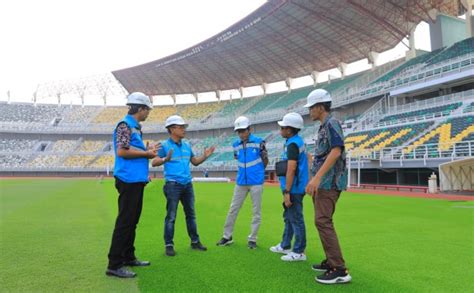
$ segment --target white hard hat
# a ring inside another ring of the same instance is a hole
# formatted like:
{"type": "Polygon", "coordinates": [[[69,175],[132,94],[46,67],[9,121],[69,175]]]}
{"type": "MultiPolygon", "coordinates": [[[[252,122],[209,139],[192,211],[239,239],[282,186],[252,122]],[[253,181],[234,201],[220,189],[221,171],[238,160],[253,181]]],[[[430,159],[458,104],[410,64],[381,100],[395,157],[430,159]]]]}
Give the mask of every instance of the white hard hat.
{"type": "Polygon", "coordinates": [[[303,119],[301,115],[297,113],[288,113],[283,117],[282,121],[278,121],[277,123],[282,127],[292,127],[298,129],[303,129],[304,125],[304,123],[303,119]]]}
{"type": "Polygon", "coordinates": [[[250,125],[250,120],[248,118],[244,116],[241,116],[237,118],[234,123],[234,131],[241,129],[247,129],[251,124],[250,125]]]}
{"type": "Polygon", "coordinates": [[[168,117],[165,122],[165,126],[166,128],[173,125],[182,125],[186,126],[188,125],[182,117],[177,115],[173,115],[169,117],[168,117]]]}
{"type": "Polygon", "coordinates": [[[153,108],[153,104],[151,103],[150,98],[146,95],[140,92],[135,92],[128,95],[127,100],[127,105],[133,104],[144,105],[151,109],[153,108]]]}
{"type": "Polygon", "coordinates": [[[318,103],[331,102],[332,102],[332,99],[330,93],[323,89],[316,89],[311,92],[307,97],[307,104],[304,105],[304,107],[308,108],[318,103]]]}

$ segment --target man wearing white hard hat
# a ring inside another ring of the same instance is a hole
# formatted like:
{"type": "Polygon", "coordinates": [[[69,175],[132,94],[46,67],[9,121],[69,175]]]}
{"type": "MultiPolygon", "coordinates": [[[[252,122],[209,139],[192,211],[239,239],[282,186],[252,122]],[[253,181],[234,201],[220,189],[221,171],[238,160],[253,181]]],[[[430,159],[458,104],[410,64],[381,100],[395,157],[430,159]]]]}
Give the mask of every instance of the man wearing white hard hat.
{"type": "Polygon", "coordinates": [[[257,248],[257,236],[261,221],[261,206],[265,169],[268,163],[268,157],[264,140],[252,134],[250,128],[251,124],[247,117],[241,116],[236,119],[234,123],[234,130],[240,138],[233,143],[234,157],[238,162],[238,169],[233,197],[224,227],[224,231],[222,239],[216,245],[223,246],[230,245],[233,241],[232,235],[236,219],[246,197],[249,192],[252,200],[252,213],[251,232],[248,238],[248,248],[253,249],[257,248]]]}
{"type": "Polygon", "coordinates": [[[332,117],[330,113],[332,100],[331,95],[326,91],[322,89],[316,89],[309,94],[307,98],[307,103],[304,107],[309,108],[309,113],[312,120],[320,122],[317,141],[311,171],[312,177],[306,188],[306,192],[312,196],[315,210],[315,222],[322,244],[326,257],[320,264],[313,265],[312,268],[317,271],[323,271],[324,273],[316,277],[316,281],[326,284],[346,283],[351,281],[351,277],[345,265],[338,239],[333,223],[333,215],[335,211],[336,204],[342,191],[346,189],[347,185],[347,176],[344,141],[344,136],[340,122],[332,117]]]}
{"type": "Polygon", "coordinates": [[[145,121],[153,107],[149,97],[139,91],[131,94],[127,97],[128,113],[117,125],[113,134],[113,140],[115,156],[114,174],[115,180],[115,186],[119,193],[118,204],[118,214],[113,233],[111,246],[108,256],[109,262],[106,274],[110,276],[114,276],[124,278],[132,278],[136,276],[134,272],[127,270],[124,266],[149,266],[150,262],[136,260],[134,243],[136,227],[139,221],[142,207],[144,187],[148,182],[148,160],[156,157],[159,145],[154,145],[146,147],[143,141],[140,122],[145,121]]]}
{"type": "Polygon", "coordinates": [[[164,230],[165,252],[166,256],[174,256],[176,253],[174,249],[174,230],[178,204],[181,201],[185,213],[187,230],[191,240],[191,248],[195,250],[205,251],[208,249],[201,242],[197,230],[194,202],[195,200],[190,167],[190,163],[197,166],[204,162],[214,151],[216,147],[213,146],[204,150],[204,154],[199,157],[195,155],[189,142],[184,140],[186,133],[186,129],[188,125],[183,118],[177,115],[174,115],[167,118],[165,122],[165,126],[170,136],[169,139],[162,142],[162,147],[158,152],[158,157],[152,161],[152,166],[159,166],[164,164],[164,171],[165,183],[163,190],[167,200],[167,214],[165,220],[164,230]]]}
{"type": "Polygon", "coordinates": [[[284,261],[306,261],[305,251],[306,245],[306,233],[303,214],[303,200],[305,193],[305,188],[308,181],[309,172],[304,140],[298,133],[304,126],[304,122],[302,116],[297,113],[287,113],[279,123],[281,136],[286,139],[284,146],[284,150],[280,160],[276,166],[276,171],[278,175],[283,196],[283,205],[284,211],[283,215],[284,221],[284,230],[281,242],[270,248],[271,252],[285,254],[280,259],[284,261]],[[291,247],[291,242],[294,237],[293,249],[291,247]]]}

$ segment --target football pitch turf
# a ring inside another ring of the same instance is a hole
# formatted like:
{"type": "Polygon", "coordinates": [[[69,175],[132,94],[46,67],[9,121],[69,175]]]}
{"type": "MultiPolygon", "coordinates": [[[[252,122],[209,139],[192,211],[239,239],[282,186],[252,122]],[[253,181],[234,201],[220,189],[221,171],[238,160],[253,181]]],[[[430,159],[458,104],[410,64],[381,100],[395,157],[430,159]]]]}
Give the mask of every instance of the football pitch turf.
{"type": "Polygon", "coordinates": [[[108,250],[117,209],[117,195],[112,179],[101,183],[93,179],[1,179],[0,184],[0,233],[1,240],[0,291],[17,291],[168,292],[173,291],[306,292],[474,292],[474,201],[466,202],[344,193],[339,200],[335,217],[335,223],[345,259],[353,279],[353,283],[333,286],[317,284],[313,278],[317,275],[309,266],[323,259],[323,252],[313,221],[314,214],[311,200],[308,196],[303,200],[307,235],[307,262],[286,263],[280,260],[280,256],[270,252],[268,248],[280,242],[283,228],[281,197],[278,187],[268,185],[264,189],[261,225],[257,250],[249,250],[246,245],[250,228],[251,212],[250,197],[246,201],[236,221],[233,246],[218,247],[214,244],[222,237],[223,226],[232,196],[233,184],[221,183],[195,183],[197,223],[201,241],[210,249],[206,252],[192,251],[185,227],[184,215],[180,205],[175,232],[176,257],[164,256],[163,225],[165,214],[165,199],[162,192],[163,181],[155,180],[146,187],[143,210],[135,243],[137,257],[153,262],[150,267],[132,269],[139,274],[137,278],[124,280],[105,276],[108,250]]]}

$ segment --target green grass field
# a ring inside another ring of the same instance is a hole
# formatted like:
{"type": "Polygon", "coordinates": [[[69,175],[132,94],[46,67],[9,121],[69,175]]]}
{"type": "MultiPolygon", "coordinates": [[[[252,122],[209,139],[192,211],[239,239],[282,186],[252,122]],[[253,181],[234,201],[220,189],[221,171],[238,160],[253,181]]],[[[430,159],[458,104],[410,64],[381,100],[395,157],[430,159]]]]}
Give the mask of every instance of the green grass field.
{"type": "Polygon", "coordinates": [[[163,182],[157,180],[146,187],[144,206],[135,244],[139,258],[152,261],[152,266],[134,269],[139,278],[124,280],[104,276],[116,209],[116,192],[110,179],[101,184],[95,180],[75,179],[15,179],[1,181],[1,207],[0,224],[1,240],[0,291],[106,291],[135,292],[203,291],[334,292],[474,292],[474,202],[462,202],[344,193],[338,204],[335,221],[344,255],[353,279],[352,284],[329,286],[316,283],[310,265],[323,259],[323,251],[313,223],[313,208],[309,196],[305,200],[305,216],[307,232],[307,262],[285,263],[267,249],[280,241],[283,226],[282,219],[281,197],[277,187],[265,187],[262,220],[257,251],[246,248],[246,238],[250,228],[250,199],[247,200],[237,220],[234,236],[235,243],[228,247],[218,247],[214,244],[220,239],[233,188],[233,184],[217,183],[196,183],[195,187],[198,230],[202,241],[209,249],[206,253],[190,250],[181,206],[178,216],[175,239],[177,256],[173,258],[164,256],[163,225],[165,213],[165,201],[162,191],[163,182]]]}

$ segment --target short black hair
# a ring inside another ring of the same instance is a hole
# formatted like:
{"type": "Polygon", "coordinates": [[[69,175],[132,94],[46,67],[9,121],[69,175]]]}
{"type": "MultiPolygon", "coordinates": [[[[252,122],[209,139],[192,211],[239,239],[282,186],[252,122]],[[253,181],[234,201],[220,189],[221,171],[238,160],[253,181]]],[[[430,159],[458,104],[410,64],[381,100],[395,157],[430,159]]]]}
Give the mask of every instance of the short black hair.
{"type": "Polygon", "coordinates": [[[295,135],[299,133],[300,129],[292,127],[289,126],[288,128],[290,129],[293,135],[295,135]]]}
{"type": "Polygon", "coordinates": [[[248,130],[250,133],[251,129],[250,131],[250,126],[244,129],[240,128],[242,129],[238,129],[234,131],[237,132],[240,130],[248,130]]]}
{"type": "Polygon", "coordinates": [[[130,115],[136,114],[141,109],[147,109],[149,108],[145,105],[139,104],[128,104],[129,108],[128,113],[130,115]]]}
{"type": "Polygon", "coordinates": [[[324,108],[326,112],[330,112],[331,110],[332,102],[323,102],[325,103],[321,103],[324,108]]]}

